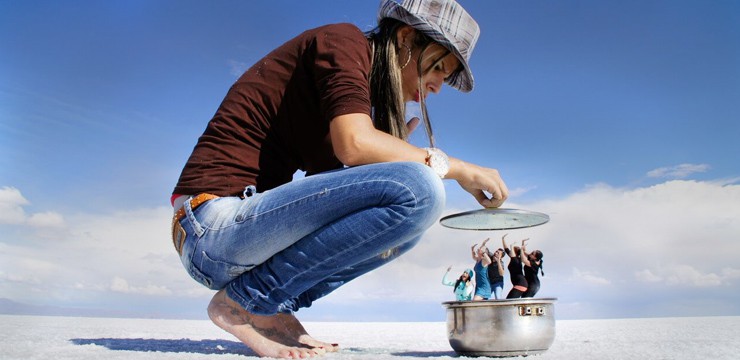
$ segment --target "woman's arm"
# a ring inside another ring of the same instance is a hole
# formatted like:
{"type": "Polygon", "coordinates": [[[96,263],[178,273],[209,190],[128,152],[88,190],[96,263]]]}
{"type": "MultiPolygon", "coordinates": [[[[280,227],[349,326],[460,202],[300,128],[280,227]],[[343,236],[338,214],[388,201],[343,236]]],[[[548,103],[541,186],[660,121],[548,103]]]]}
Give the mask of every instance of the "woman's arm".
{"type": "Polygon", "coordinates": [[[489,266],[492,262],[491,258],[490,258],[486,252],[483,252],[482,256],[481,257],[481,262],[483,266],[484,267],[485,267],[489,266]]]}
{"type": "Polygon", "coordinates": [[[505,273],[503,267],[502,262],[500,257],[497,257],[495,255],[493,261],[496,262],[499,276],[504,276],[505,273]]]}
{"type": "MultiPolygon", "coordinates": [[[[517,242],[516,242],[509,244],[509,248],[507,248],[509,252],[513,253],[514,251],[514,247],[516,246],[517,242]]],[[[508,255],[511,257],[511,254],[508,255]]]]}
{"type": "Polygon", "coordinates": [[[508,234],[508,233],[503,235],[501,241],[502,239],[502,243],[503,249],[508,249],[508,247],[505,239],[508,234]]]}
{"type": "Polygon", "coordinates": [[[348,166],[355,166],[373,163],[399,161],[408,161],[424,163],[427,155],[426,151],[391,135],[376,129],[373,124],[371,118],[366,114],[357,113],[338,116],[330,122],[330,137],[334,153],[341,162],[348,166]]]}
{"type": "Polygon", "coordinates": [[[527,255],[526,249],[526,245],[525,244],[528,239],[524,239],[523,241],[522,239],[522,245],[520,251],[520,258],[522,263],[526,266],[532,267],[531,266],[531,264],[527,255]]]}
{"type": "Polygon", "coordinates": [[[451,281],[447,280],[447,277],[451,269],[451,265],[447,270],[443,276],[442,283],[443,285],[450,286],[454,286],[455,282],[456,281],[451,281]]]}
{"type": "MultiPolygon", "coordinates": [[[[399,161],[410,161],[422,163],[426,162],[427,154],[425,150],[379,130],[375,128],[370,117],[366,114],[356,113],[341,115],[331,120],[330,127],[330,137],[335,155],[344,165],[353,166],[373,163],[399,161]]],[[[474,196],[483,207],[498,207],[508,198],[508,189],[496,169],[486,168],[449,157],[449,171],[445,177],[456,180],[462,188],[474,196]],[[486,192],[491,194],[490,198],[486,192]]]]}

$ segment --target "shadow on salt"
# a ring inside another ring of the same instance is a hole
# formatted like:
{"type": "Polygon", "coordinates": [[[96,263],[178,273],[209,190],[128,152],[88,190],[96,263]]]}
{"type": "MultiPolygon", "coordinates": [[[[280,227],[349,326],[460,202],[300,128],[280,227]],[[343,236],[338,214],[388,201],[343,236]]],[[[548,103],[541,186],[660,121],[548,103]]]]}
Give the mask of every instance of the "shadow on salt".
{"type": "Polygon", "coordinates": [[[217,339],[219,340],[164,339],[122,338],[93,338],[89,339],[77,338],[68,340],[76,345],[95,345],[104,347],[111,350],[128,351],[153,352],[184,353],[215,354],[235,354],[247,356],[257,356],[257,354],[245,346],[241,342],[217,339]]]}

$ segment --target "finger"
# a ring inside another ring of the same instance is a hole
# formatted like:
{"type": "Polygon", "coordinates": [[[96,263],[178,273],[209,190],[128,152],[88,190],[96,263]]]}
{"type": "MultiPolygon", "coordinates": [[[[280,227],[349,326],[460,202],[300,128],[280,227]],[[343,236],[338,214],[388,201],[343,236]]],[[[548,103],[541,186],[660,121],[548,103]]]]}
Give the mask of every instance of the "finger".
{"type": "Polygon", "coordinates": [[[500,183],[501,192],[503,197],[503,200],[505,200],[508,198],[509,194],[509,192],[508,188],[503,180],[501,180],[500,183]]]}
{"type": "Polygon", "coordinates": [[[497,188],[496,187],[497,192],[496,197],[498,199],[506,200],[508,198],[509,192],[509,191],[504,181],[499,176],[496,182],[497,188]]]}
{"type": "Polygon", "coordinates": [[[497,199],[494,197],[489,198],[491,199],[486,199],[482,201],[479,201],[484,207],[489,208],[497,208],[501,206],[504,203],[505,199],[497,199]]]}
{"type": "Polygon", "coordinates": [[[488,208],[497,207],[496,205],[495,207],[495,200],[493,196],[489,198],[487,194],[488,193],[494,194],[492,192],[487,190],[485,191],[480,190],[475,192],[471,192],[471,193],[475,198],[478,202],[480,204],[484,207],[488,208]]]}
{"type": "Polygon", "coordinates": [[[408,133],[411,134],[417,127],[420,123],[420,119],[418,117],[414,117],[408,121],[407,124],[408,133]]]}
{"type": "Polygon", "coordinates": [[[503,190],[500,186],[498,186],[500,184],[496,184],[497,186],[495,186],[491,189],[488,190],[491,195],[491,200],[502,200],[504,199],[504,195],[503,190]]]}
{"type": "Polygon", "coordinates": [[[490,201],[489,199],[483,191],[479,190],[478,191],[472,192],[471,193],[477,201],[480,204],[485,207],[491,207],[487,205],[486,204],[490,201]]]}
{"type": "Polygon", "coordinates": [[[497,185],[493,189],[488,191],[492,194],[490,200],[491,204],[495,204],[491,207],[498,207],[504,203],[508,197],[508,190],[502,180],[495,185],[497,185]]]}

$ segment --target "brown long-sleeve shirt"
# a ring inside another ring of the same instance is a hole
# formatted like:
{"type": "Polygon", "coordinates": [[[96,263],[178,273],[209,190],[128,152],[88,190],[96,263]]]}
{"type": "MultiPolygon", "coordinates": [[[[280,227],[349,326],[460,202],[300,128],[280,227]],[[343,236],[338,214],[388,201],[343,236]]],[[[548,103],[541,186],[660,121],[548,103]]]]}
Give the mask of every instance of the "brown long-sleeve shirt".
{"type": "Polygon", "coordinates": [[[354,113],[371,114],[369,79],[372,55],[369,44],[363,33],[352,24],[333,24],[306,31],[274,50],[251,67],[233,85],[197,143],[182,172],[173,194],[190,195],[206,192],[222,196],[240,195],[247,185],[255,185],[260,192],[274,188],[292,180],[292,175],[299,169],[311,174],[338,168],[342,166],[334,154],[329,135],[329,122],[339,115],[354,113]]]}

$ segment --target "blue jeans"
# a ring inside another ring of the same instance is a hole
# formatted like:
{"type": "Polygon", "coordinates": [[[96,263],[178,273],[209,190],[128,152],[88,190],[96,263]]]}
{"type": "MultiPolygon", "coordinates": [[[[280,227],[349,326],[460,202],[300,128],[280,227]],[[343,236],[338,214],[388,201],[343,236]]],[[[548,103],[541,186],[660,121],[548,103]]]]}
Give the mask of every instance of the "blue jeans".
{"type": "Polygon", "coordinates": [[[503,299],[502,294],[503,287],[504,285],[503,281],[499,282],[493,283],[491,285],[493,293],[495,299],[503,299]]]}
{"type": "Polygon", "coordinates": [[[185,202],[186,215],[180,222],[187,234],[181,257],[182,262],[192,278],[211,289],[226,289],[228,296],[253,314],[273,315],[279,312],[292,312],[305,307],[351,280],[392,260],[412,248],[419,240],[424,232],[438,220],[444,207],[445,196],[442,181],[424,164],[409,162],[395,162],[360,166],[322,173],[296,180],[268,191],[245,197],[224,197],[211,200],[192,210],[189,201],[185,202]]]}

